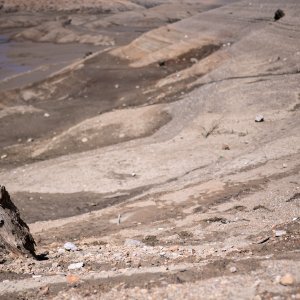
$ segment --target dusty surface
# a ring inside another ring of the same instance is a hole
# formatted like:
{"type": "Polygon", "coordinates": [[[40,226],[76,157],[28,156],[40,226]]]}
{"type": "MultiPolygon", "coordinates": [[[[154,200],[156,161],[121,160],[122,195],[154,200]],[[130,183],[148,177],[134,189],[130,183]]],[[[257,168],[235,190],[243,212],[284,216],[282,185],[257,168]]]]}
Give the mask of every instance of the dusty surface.
{"type": "Polygon", "coordinates": [[[47,1],[15,1],[5,1],[0,13],[0,68],[0,130],[1,160],[0,183],[6,186],[35,238],[40,259],[4,259],[0,265],[0,299],[83,299],[300,299],[300,60],[300,6],[297,0],[205,1],[52,1],[51,7],[47,1]],[[280,7],[286,15],[274,23],[274,12],[280,7]],[[73,242],[77,247],[76,251],[63,251],[65,242],[73,242]],[[70,264],[83,262],[83,267],[73,270],[67,269],[70,264]],[[263,115],[264,122],[254,122],[258,115],[263,115]]]}

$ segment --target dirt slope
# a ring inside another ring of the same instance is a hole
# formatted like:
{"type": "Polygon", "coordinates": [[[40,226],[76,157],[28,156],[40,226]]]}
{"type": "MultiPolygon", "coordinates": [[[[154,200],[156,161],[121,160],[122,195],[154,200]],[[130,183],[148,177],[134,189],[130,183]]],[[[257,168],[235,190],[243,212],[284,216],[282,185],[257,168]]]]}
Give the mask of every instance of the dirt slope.
{"type": "MultiPolygon", "coordinates": [[[[30,259],[1,262],[0,294],[2,298],[98,299],[298,299],[300,295],[300,181],[300,117],[300,45],[299,20],[300,6],[296,0],[279,1],[269,0],[242,1],[197,1],[198,13],[186,14],[187,8],[194,1],[185,1],[181,4],[164,1],[160,12],[167,5],[180,15],[181,21],[170,23],[163,18],[157,21],[158,28],[135,33],[125,44],[117,41],[114,47],[100,50],[41,80],[33,80],[25,86],[3,89],[0,115],[2,152],[0,182],[6,186],[30,227],[40,253],[47,252],[49,260],[37,261],[30,259]],[[276,23],[273,19],[274,12],[280,7],[286,15],[276,23]],[[70,241],[78,247],[76,251],[63,251],[64,243],[70,241]],[[81,263],[85,266],[73,270],[69,268],[70,263],[81,263]]],[[[134,14],[140,20],[140,11],[109,15],[99,21],[92,18],[86,28],[106,31],[115,20],[125,20],[134,14]]],[[[134,1],[152,18],[155,9],[159,11],[158,1],[149,8],[151,1],[134,1]]],[[[121,33],[121,22],[113,28],[121,33]]]]}

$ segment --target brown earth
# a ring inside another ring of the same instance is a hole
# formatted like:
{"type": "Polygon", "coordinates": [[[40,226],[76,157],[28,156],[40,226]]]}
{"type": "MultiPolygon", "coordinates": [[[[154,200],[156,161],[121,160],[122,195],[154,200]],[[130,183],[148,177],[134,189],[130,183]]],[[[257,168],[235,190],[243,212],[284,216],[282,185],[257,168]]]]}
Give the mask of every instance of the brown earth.
{"type": "Polygon", "coordinates": [[[10,299],[215,299],[300,299],[300,175],[300,117],[300,43],[299,20],[300,6],[297,0],[280,0],[224,1],[219,0],[183,1],[146,0],[126,1],[15,1],[5,1],[0,13],[0,66],[1,70],[0,87],[0,184],[6,186],[36,240],[40,260],[25,258],[12,260],[8,257],[0,263],[0,299],[10,299]],[[66,242],[73,242],[78,248],[75,252],[61,250],[66,242]],[[286,15],[276,22],[272,18],[279,7],[286,15]],[[84,262],[80,269],[68,270],[69,264],[84,262]],[[254,122],[257,115],[263,115],[265,122],[254,122]],[[110,43],[98,43],[104,36],[110,43]]]}

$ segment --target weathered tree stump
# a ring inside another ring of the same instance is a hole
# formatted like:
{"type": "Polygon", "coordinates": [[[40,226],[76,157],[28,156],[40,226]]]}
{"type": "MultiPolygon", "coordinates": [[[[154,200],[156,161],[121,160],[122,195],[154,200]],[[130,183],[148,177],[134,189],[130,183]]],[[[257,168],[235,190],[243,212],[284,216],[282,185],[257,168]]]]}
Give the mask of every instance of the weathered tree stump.
{"type": "Polygon", "coordinates": [[[35,242],[32,236],[29,231],[29,228],[25,222],[21,219],[19,211],[12,201],[11,201],[9,193],[6,190],[4,186],[0,186],[0,259],[3,260],[9,253],[15,256],[26,255],[30,255],[35,256],[35,242]]]}

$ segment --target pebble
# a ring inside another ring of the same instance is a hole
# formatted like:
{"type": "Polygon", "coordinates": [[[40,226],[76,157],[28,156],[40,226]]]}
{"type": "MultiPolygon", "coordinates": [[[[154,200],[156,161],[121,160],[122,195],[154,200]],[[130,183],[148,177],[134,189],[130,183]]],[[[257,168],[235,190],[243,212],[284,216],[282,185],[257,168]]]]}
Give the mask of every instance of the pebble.
{"type": "Polygon", "coordinates": [[[46,118],[50,117],[50,114],[49,113],[44,113],[44,117],[48,117],[46,118]]]}
{"type": "Polygon", "coordinates": [[[264,122],[264,116],[262,115],[257,115],[255,119],[255,122],[264,122]]]}
{"type": "Polygon", "coordinates": [[[230,149],[229,145],[225,144],[222,146],[222,150],[230,150],[230,149]]]}
{"type": "Polygon", "coordinates": [[[34,141],[34,139],[32,138],[28,138],[27,141],[29,143],[34,141]]]}
{"type": "Polygon", "coordinates": [[[76,245],[70,242],[66,242],[64,245],[64,249],[68,251],[76,251],[77,249],[76,245]]]}
{"type": "Polygon", "coordinates": [[[275,236],[278,237],[280,237],[286,234],[286,231],[284,230],[276,230],[275,232],[275,236]]]}
{"type": "Polygon", "coordinates": [[[59,248],[57,251],[58,255],[64,254],[65,252],[66,251],[62,248],[59,248]]]}
{"type": "Polygon", "coordinates": [[[177,245],[173,245],[175,246],[170,246],[168,250],[172,252],[174,252],[179,250],[179,246],[177,245]]]}
{"type": "Polygon", "coordinates": [[[230,267],[230,269],[229,269],[231,273],[233,273],[237,272],[237,268],[233,266],[234,267],[230,267]]]}
{"type": "Polygon", "coordinates": [[[7,154],[3,154],[1,157],[1,159],[3,159],[7,158],[8,155],[7,154]]]}
{"type": "Polygon", "coordinates": [[[70,270],[74,270],[82,268],[84,266],[84,262],[79,262],[77,263],[73,263],[68,266],[69,271],[70,270]]]}
{"type": "Polygon", "coordinates": [[[290,274],[288,273],[286,274],[280,278],[280,284],[285,286],[292,285],[294,284],[295,280],[293,276],[290,274]]]}
{"type": "Polygon", "coordinates": [[[77,276],[72,274],[68,274],[70,275],[67,275],[66,279],[69,284],[73,284],[79,281],[81,279],[77,276]]]}
{"type": "Polygon", "coordinates": [[[85,137],[80,140],[84,143],[85,143],[89,140],[85,137]]]}

